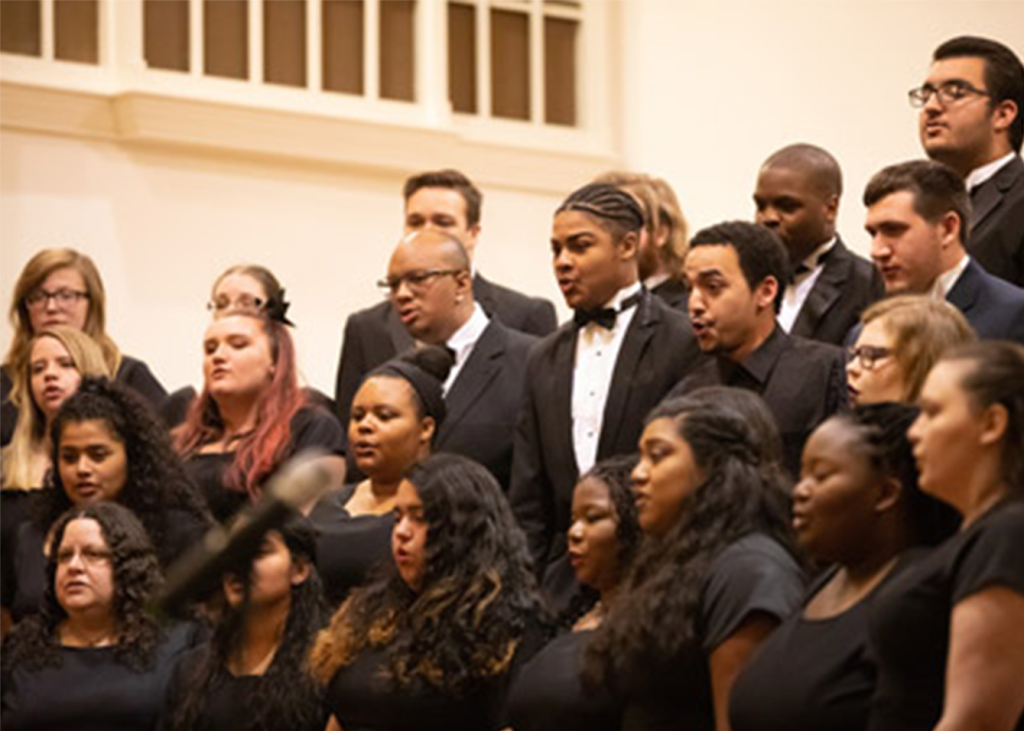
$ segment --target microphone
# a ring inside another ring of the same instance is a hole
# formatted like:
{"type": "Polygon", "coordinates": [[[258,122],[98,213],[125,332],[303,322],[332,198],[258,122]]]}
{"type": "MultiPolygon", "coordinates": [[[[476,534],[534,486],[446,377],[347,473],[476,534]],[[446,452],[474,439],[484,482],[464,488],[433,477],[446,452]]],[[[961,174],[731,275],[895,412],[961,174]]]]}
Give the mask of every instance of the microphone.
{"type": "Polygon", "coordinates": [[[183,608],[190,601],[207,595],[215,589],[222,574],[250,560],[269,531],[282,525],[303,506],[320,497],[329,488],[332,481],[332,474],[321,459],[328,454],[320,450],[306,450],[287,461],[270,479],[263,496],[258,502],[242,511],[227,525],[211,528],[203,539],[169,568],[165,585],[156,600],[156,610],[171,614],[183,608]]]}

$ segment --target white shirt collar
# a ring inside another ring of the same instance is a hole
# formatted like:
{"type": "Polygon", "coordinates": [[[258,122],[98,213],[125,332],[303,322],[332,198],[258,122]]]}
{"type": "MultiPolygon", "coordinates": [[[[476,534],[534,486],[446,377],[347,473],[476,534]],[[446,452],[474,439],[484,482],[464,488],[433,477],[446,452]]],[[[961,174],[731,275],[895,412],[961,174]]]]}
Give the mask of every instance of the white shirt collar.
{"type": "Polygon", "coordinates": [[[1011,161],[1017,153],[1011,152],[1004,156],[971,171],[966,178],[965,183],[968,192],[992,178],[1000,169],[1011,161]]]}
{"type": "Polygon", "coordinates": [[[970,262],[970,256],[965,254],[955,266],[938,277],[933,285],[931,292],[932,298],[938,300],[945,300],[970,262]]]}
{"type": "Polygon", "coordinates": [[[650,276],[643,280],[643,285],[649,292],[666,281],[670,278],[670,274],[666,272],[661,272],[650,276]]]}
{"type": "Polygon", "coordinates": [[[636,282],[619,290],[603,307],[615,310],[620,311],[621,305],[624,300],[641,291],[642,287],[641,282],[636,282]]]}
{"type": "Polygon", "coordinates": [[[489,323],[488,317],[479,304],[474,301],[473,311],[470,317],[447,341],[446,345],[456,353],[456,362],[461,363],[466,352],[471,349],[486,328],[489,323]]]}
{"type": "Polygon", "coordinates": [[[813,271],[818,266],[821,259],[833,248],[837,241],[837,237],[833,237],[814,250],[809,256],[804,259],[801,263],[805,265],[809,271],[813,271]]]}

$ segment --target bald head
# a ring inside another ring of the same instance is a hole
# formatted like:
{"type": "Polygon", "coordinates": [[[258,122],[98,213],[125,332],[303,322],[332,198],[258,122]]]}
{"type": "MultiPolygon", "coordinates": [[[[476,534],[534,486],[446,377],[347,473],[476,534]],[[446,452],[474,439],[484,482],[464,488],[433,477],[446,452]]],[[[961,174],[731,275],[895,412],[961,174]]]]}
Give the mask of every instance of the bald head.
{"type": "Polygon", "coordinates": [[[757,222],[776,232],[784,242],[794,263],[802,261],[835,235],[835,224],[842,187],[841,171],[835,158],[825,150],[809,144],[795,144],[781,149],[770,156],[760,169],[754,196],[757,222]]]}
{"type": "Polygon", "coordinates": [[[474,306],[469,256],[461,241],[451,234],[436,230],[424,230],[407,234],[396,246],[389,263],[387,280],[391,291],[391,301],[400,319],[413,338],[432,345],[443,345],[471,317],[474,306]]]}

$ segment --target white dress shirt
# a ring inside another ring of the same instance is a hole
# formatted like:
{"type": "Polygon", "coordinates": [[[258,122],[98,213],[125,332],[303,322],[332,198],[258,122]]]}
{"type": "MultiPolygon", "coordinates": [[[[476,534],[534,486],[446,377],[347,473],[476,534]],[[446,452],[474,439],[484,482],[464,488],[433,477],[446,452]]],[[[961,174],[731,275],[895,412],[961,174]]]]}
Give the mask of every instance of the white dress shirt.
{"type": "Polygon", "coordinates": [[[475,345],[489,324],[489,320],[479,303],[474,303],[473,312],[468,321],[448,339],[446,345],[454,351],[455,359],[453,366],[443,386],[443,392],[446,396],[464,365],[470,356],[475,345]]]}
{"type": "MultiPolygon", "coordinates": [[[[571,405],[573,443],[577,466],[581,474],[591,468],[595,463],[601,432],[605,407],[617,359],[625,336],[636,310],[635,306],[620,312],[616,319],[615,327],[609,330],[595,323],[590,323],[581,328],[577,336],[571,405]]],[[[619,291],[604,307],[619,310],[622,301],[640,291],[642,285],[635,283],[619,291]]]]}
{"type": "Polygon", "coordinates": [[[808,296],[822,272],[824,265],[821,261],[825,254],[829,252],[837,242],[838,238],[834,237],[816,249],[801,263],[806,267],[807,271],[794,277],[792,282],[786,287],[777,321],[786,333],[790,333],[808,296]]]}
{"type": "Polygon", "coordinates": [[[1017,153],[1011,152],[1006,155],[974,170],[969,173],[965,181],[966,187],[969,193],[975,188],[993,177],[1003,166],[1008,165],[1017,153]]]}

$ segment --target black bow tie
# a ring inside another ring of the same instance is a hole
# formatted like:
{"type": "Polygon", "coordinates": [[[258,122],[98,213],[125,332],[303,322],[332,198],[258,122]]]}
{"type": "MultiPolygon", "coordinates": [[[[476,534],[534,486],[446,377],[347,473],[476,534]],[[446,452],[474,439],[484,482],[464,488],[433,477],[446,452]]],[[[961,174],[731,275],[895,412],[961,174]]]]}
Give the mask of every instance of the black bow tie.
{"type": "Polygon", "coordinates": [[[623,300],[618,310],[611,308],[604,308],[596,310],[575,310],[574,315],[574,322],[578,328],[582,328],[589,324],[594,323],[608,330],[614,329],[617,317],[621,313],[638,304],[642,296],[642,290],[623,300]]]}

